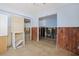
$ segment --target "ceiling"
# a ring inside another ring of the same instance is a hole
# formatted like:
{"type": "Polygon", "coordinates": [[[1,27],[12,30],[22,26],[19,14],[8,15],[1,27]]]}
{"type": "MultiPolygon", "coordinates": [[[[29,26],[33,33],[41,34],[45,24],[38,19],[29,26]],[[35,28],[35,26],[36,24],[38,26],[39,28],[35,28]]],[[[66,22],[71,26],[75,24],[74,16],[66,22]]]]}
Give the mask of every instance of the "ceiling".
{"type": "Polygon", "coordinates": [[[32,16],[39,14],[41,12],[45,11],[49,9],[56,9],[68,4],[64,3],[0,3],[0,9],[3,10],[15,13],[21,14],[27,16],[29,15],[32,16]]]}

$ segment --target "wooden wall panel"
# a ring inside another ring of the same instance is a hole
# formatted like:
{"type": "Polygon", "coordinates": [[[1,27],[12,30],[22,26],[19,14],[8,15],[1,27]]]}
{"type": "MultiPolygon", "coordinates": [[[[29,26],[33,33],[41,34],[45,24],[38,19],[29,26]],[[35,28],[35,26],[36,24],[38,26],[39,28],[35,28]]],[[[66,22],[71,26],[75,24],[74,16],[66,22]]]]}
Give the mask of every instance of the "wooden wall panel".
{"type": "Polygon", "coordinates": [[[32,30],[32,40],[35,40],[36,42],[37,38],[37,27],[33,27],[32,30]]]}
{"type": "Polygon", "coordinates": [[[7,38],[9,37],[5,36],[0,36],[0,54],[5,53],[7,50],[7,38]]]}
{"type": "Polygon", "coordinates": [[[79,42],[79,28],[77,27],[61,27],[57,29],[57,35],[58,39],[57,46],[64,49],[68,50],[74,53],[79,54],[79,48],[78,50],[79,42]]]}

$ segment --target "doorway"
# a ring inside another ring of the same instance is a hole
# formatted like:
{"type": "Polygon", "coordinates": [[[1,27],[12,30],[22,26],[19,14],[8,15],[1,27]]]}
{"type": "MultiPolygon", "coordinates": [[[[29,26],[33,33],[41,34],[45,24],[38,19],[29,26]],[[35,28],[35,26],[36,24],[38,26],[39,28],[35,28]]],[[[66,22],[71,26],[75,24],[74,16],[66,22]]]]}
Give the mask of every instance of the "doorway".
{"type": "Polygon", "coordinates": [[[53,14],[55,15],[51,15],[39,18],[39,41],[43,41],[48,43],[49,44],[53,44],[56,48],[56,44],[57,32],[57,14],[53,14]]]}
{"type": "Polygon", "coordinates": [[[24,19],[24,26],[25,38],[25,42],[29,41],[31,38],[31,24],[30,19],[24,19]]]}

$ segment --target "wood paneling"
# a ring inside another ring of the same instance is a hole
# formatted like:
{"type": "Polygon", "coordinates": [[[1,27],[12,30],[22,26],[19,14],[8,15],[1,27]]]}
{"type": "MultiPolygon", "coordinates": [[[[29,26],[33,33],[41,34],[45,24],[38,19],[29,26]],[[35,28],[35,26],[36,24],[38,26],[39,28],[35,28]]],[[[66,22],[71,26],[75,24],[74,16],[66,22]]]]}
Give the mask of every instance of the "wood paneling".
{"type": "Polygon", "coordinates": [[[36,42],[37,38],[37,27],[33,27],[32,30],[32,40],[35,40],[36,42]]]}
{"type": "Polygon", "coordinates": [[[7,50],[7,38],[9,37],[5,36],[0,36],[0,54],[5,53],[7,50]]]}
{"type": "Polygon", "coordinates": [[[57,38],[58,42],[57,40],[57,46],[64,49],[68,50],[74,53],[79,54],[79,48],[78,50],[79,42],[79,28],[77,27],[61,27],[57,29],[57,34],[58,40],[57,38]]]}

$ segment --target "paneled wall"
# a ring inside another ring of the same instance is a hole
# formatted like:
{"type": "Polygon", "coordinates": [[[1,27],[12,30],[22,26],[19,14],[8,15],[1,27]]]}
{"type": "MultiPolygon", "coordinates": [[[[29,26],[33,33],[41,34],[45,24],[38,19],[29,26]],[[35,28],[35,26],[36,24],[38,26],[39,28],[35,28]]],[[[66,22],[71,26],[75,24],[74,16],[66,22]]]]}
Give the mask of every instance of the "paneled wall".
{"type": "Polygon", "coordinates": [[[60,48],[62,48],[70,51],[74,53],[79,54],[79,47],[78,49],[79,45],[79,27],[59,27],[57,30],[57,39],[58,37],[57,42],[57,46],[60,48]]]}

